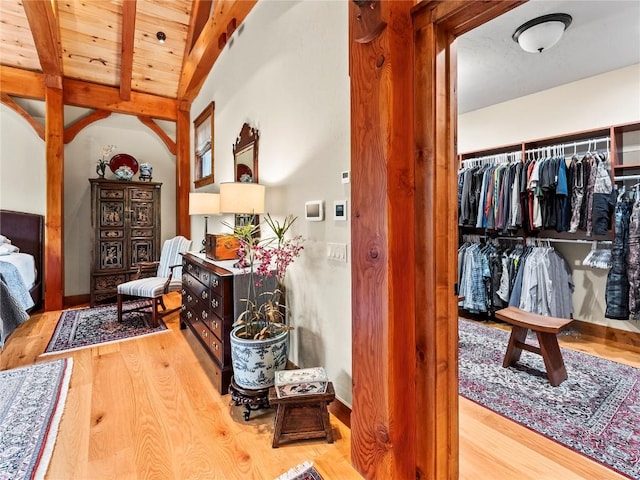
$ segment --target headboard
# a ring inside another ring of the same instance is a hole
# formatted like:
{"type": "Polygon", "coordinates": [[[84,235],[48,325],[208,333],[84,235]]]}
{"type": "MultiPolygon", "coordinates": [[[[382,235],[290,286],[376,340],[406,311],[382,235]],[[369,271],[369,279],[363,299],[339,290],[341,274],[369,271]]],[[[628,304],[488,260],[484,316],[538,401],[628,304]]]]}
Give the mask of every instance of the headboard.
{"type": "Polygon", "coordinates": [[[21,252],[33,255],[37,271],[35,284],[30,292],[33,299],[36,305],[33,309],[40,309],[43,296],[43,280],[44,236],[44,217],[41,215],[5,210],[0,210],[0,233],[8,238],[19,248],[21,252]]]}

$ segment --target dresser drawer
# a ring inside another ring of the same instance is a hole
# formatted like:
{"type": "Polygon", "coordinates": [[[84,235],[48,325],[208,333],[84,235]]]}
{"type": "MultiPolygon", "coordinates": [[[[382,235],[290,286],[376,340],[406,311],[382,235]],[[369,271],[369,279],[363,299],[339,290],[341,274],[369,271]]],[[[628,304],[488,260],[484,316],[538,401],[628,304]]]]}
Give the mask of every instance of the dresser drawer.
{"type": "Polygon", "coordinates": [[[209,350],[210,348],[210,339],[213,335],[203,321],[197,319],[191,322],[191,325],[194,332],[202,341],[206,345],[209,350]]]}
{"type": "Polygon", "coordinates": [[[209,347],[211,352],[220,365],[225,365],[224,358],[223,349],[223,345],[219,339],[214,335],[210,333],[209,338],[209,347]]]}
{"type": "MultiPolygon", "coordinates": [[[[221,319],[215,315],[210,315],[209,318],[203,320],[215,336],[219,339],[224,339],[223,334],[223,323],[221,319]]],[[[228,338],[228,333],[227,336],[228,338]]]]}

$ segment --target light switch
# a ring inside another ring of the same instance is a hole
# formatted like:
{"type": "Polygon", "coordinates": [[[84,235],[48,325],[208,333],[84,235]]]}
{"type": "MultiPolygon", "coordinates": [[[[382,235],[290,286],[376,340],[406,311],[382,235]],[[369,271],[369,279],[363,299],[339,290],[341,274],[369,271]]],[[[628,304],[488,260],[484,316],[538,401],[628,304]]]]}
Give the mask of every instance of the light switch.
{"type": "Polygon", "coordinates": [[[327,243],[327,256],[330,260],[347,263],[347,244],[343,243],[327,243]]]}

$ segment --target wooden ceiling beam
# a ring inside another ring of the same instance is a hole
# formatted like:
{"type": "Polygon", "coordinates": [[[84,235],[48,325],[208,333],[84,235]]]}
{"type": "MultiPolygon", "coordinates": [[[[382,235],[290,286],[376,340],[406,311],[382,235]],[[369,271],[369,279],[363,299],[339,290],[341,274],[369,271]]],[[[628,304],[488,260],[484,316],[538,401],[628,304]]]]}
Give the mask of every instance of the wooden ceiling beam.
{"type": "Polygon", "coordinates": [[[171,154],[176,155],[176,142],[171,139],[166,133],[151,117],[143,116],[138,116],[139,121],[153,131],[163,142],[167,147],[171,154]]]}
{"type": "Polygon", "coordinates": [[[73,105],[87,108],[107,110],[113,112],[125,114],[147,116],[159,119],[175,121],[177,116],[177,101],[169,98],[136,92],[131,92],[131,97],[129,101],[120,99],[120,92],[118,88],[111,87],[65,78],[63,82],[64,88],[64,101],[66,105],[73,105]]]}
{"type": "Polygon", "coordinates": [[[0,102],[5,105],[12,109],[25,119],[32,127],[40,138],[44,140],[45,130],[43,125],[36,120],[21,106],[12,99],[9,95],[5,93],[0,93],[0,102]]]}
{"type": "Polygon", "coordinates": [[[53,2],[38,0],[23,0],[23,6],[34,41],[42,70],[45,74],[58,77],[62,77],[63,73],[62,52],[59,24],[53,2]]]}
{"type": "Polygon", "coordinates": [[[131,88],[134,50],[135,28],[137,0],[129,0],[123,2],[122,25],[121,51],[120,68],[120,99],[127,101],[131,99],[131,88]]]}
{"type": "Polygon", "coordinates": [[[240,26],[258,0],[220,0],[214,3],[214,14],[207,22],[185,61],[183,66],[177,98],[192,101],[197,95],[201,87],[222,50],[224,43],[220,46],[218,41],[222,34],[226,35],[228,26],[234,24],[240,26]]]}
{"type": "Polygon", "coordinates": [[[110,116],[112,112],[104,110],[96,110],[85,116],[79,119],[64,129],[64,144],[70,143],[77,135],[80,131],[89,125],[99,120],[106,118],[110,116]]]}
{"type": "Polygon", "coordinates": [[[187,33],[187,38],[185,44],[185,50],[183,58],[187,57],[196,41],[210,17],[212,13],[212,0],[193,0],[189,25],[189,29],[187,33]]]}
{"type": "Polygon", "coordinates": [[[44,84],[44,75],[41,73],[0,65],[0,92],[10,95],[25,98],[44,100],[45,93],[44,84]]]}

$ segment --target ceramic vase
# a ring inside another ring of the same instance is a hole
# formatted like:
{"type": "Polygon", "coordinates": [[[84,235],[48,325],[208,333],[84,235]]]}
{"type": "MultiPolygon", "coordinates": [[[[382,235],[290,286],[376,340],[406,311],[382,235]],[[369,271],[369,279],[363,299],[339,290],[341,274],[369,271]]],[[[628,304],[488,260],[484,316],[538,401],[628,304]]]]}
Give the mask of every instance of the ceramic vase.
{"type": "Polygon", "coordinates": [[[261,340],[245,339],[237,336],[238,331],[242,330],[244,326],[240,326],[231,331],[231,355],[235,382],[239,387],[250,390],[258,390],[267,389],[275,384],[275,372],[285,368],[288,354],[288,331],[283,332],[275,337],[261,340]]]}

